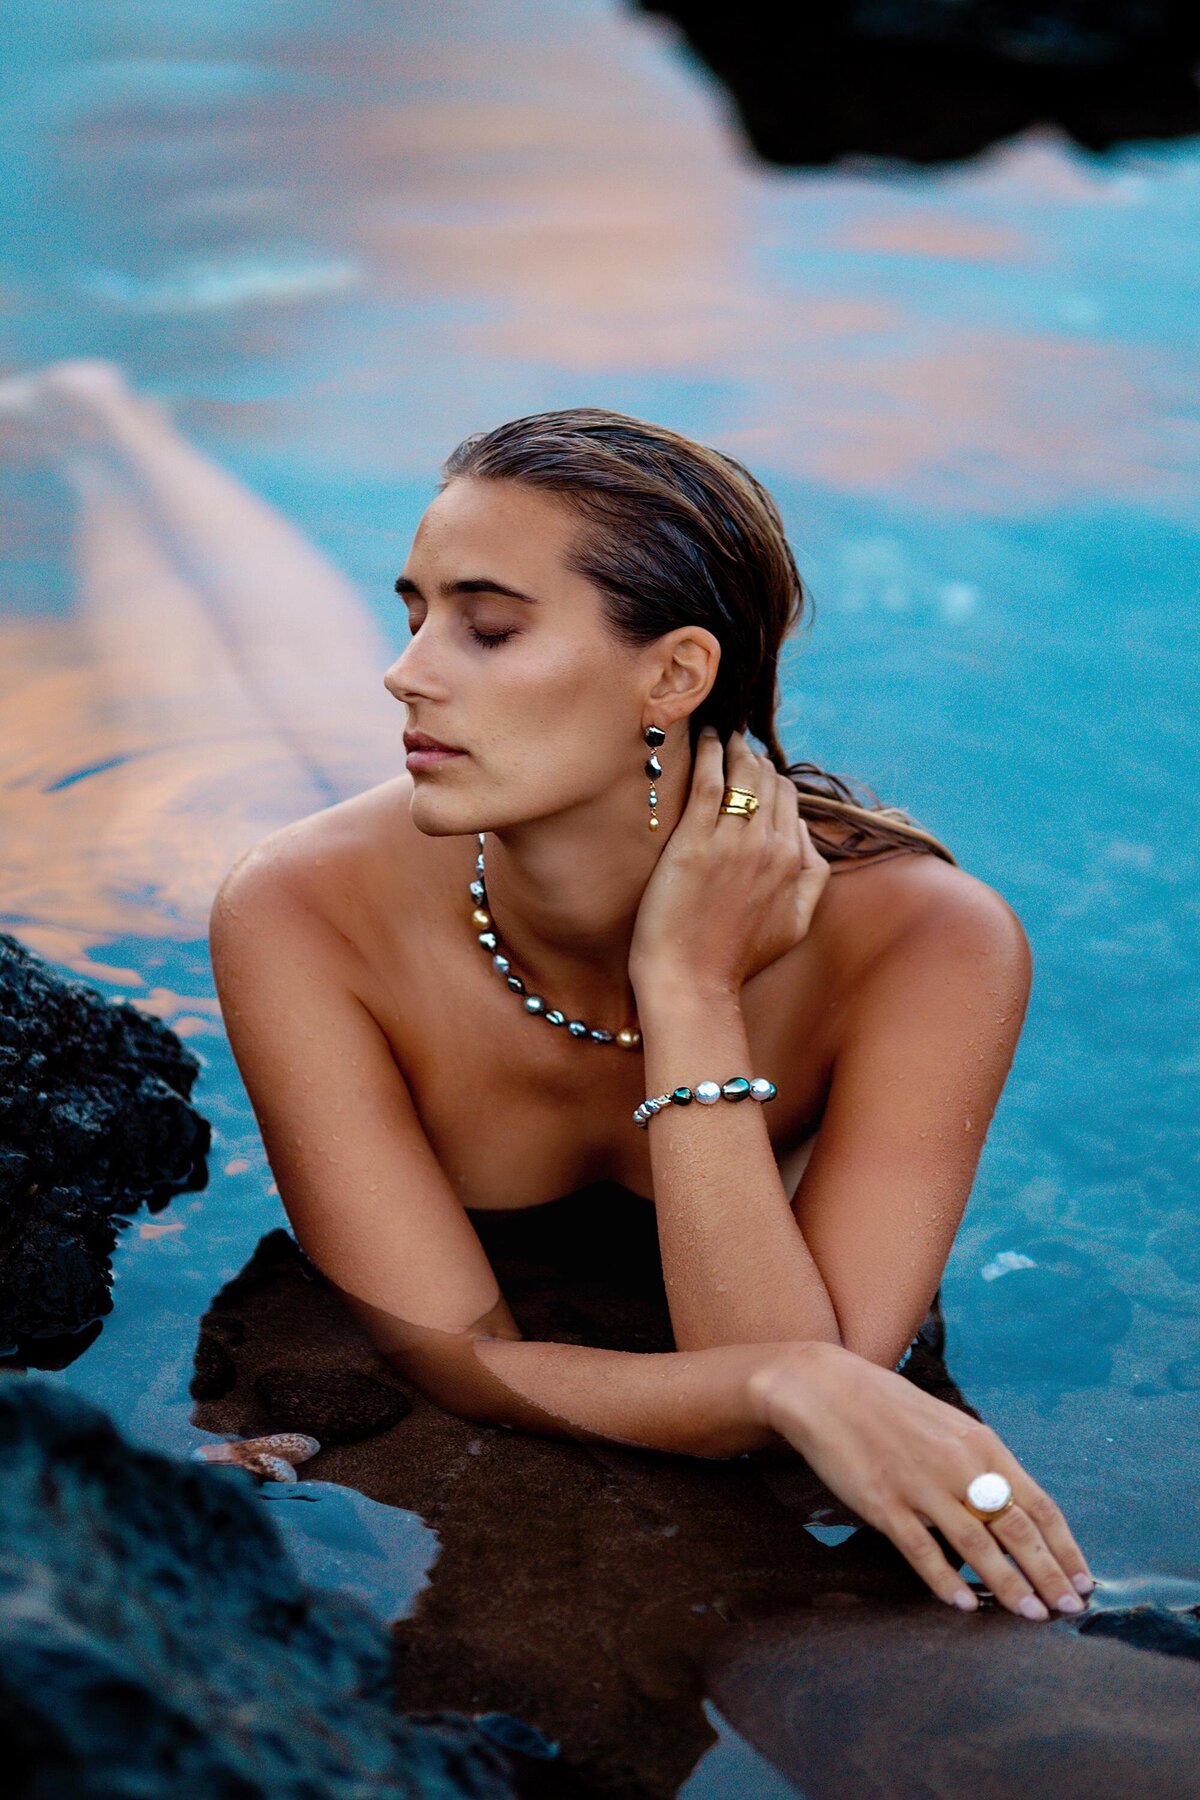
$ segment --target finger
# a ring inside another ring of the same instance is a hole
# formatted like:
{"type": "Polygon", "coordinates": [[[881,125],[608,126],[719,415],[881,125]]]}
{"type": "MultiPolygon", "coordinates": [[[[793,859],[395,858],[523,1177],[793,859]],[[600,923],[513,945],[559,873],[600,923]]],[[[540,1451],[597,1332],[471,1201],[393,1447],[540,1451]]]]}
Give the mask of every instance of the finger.
{"type": "Polygon", "coordinates": [[[689,807],[694,801],[698,810],[706,814],[714,814],[725,787],[725,746],[718,735],[707,736],[702,732],[697,741],[696,755],[693,763],[688,800],[689,807]]]}
{"type": "Polygon", "coordinates": [[[772,819],[773,829],[788,842],[796,846],[800,853],[802,862],[807,859],[803,838],[799,828],[799,818],[796,789],[790,778],[775,769],[768,758],[763,758],[767,771],[773,783],[773,798],[772,819]]]}
{"type": "MultiPolygon", "coordinates": [[[[950,1496],[943,1495],[931,1501],[928,1510],[939,1530],[1004,1606],[1019,1616],[1042,1621],[1050,1617],[1047,1608],[1024,1575],[1008,1558],[991,1529],[950,1496]]],[[[1008,1514],[1018,1509],[1014,1504],[1008,1514]]]]}
{"type": "Polygon", "coordinates": [[[1059,1508],[1052,1498],[1018,1465],[1016,1472],[1009,1477],[1026,1511],[1040,1530],[1047,1544],[1079,1593],[1086,1595],[1095,1586],[1094,1577],[1059,1508]]]}
{"type": "Polygon", "coordinates": [[[824,864],[827,869],[828,864],[813,842],[807,821],[797,812],[797,822],[802,851],[803,866],[808,870],[815,869],[824,864]]]}
{"type": "Polygon", "coordinates": [[[801,861],[804,856],[804,843],[794,826],[800,814],[795,809],[795,790],[790,779],[780,775],[778,769],[771,769],[770,774],[774,788],[770,818],[773,832],[777,832],[786,844],[793,844],[801,853],[801,861]]]}
{"type": "Polygon", "coordinates": [[[1036,1524],[1022,1504],[1015,1503],[988,1527],[1021,1569],[1050,1608],[1067,1613],[1080,1612],[1083,1603],[1036,1524]]]}
{"type": "Polygon", "coordinates": [[[1021,1464],[998,1438],[987,1446],[988,1466],[1008,1477],[1015,1498],[1039,1529],[1044,1540],[1069,1578],[1072,1587],[1082,1594],[1090,1593],[1095,1583],[1088,1564],[1073,1536],[1061,1511],[1053,1500],[1032,1478],[1021,1464]]]}
{"type": "Polygon", "coordinates": [[[978,1599],[948,1562],[931,1533],[912,1510],[898,1509],[885,1519],[882,1528],[916,1572],[937,1597],[966,1611],[976,1610],[978,1599]]]}
{"type": "Polygon", "coordinates": [[[751,832],[756,840],[765,833],[773,812],[773,798],[763,771],[763,759],[750,748],[743,733],[734,730],[730,736],[726,749],[723,785],[740,787],[754,794],[759,802],[753,813],[736,821],[740,827],[738,841],[743,843],[746,832],[751,832]]]}
{"type": "Polygon", "coordinates": [[[729,736],[726,754],[726,772],[729,781],[759,791],[760,759],[750,747],[743,733],[735,730],[729,736]]]}

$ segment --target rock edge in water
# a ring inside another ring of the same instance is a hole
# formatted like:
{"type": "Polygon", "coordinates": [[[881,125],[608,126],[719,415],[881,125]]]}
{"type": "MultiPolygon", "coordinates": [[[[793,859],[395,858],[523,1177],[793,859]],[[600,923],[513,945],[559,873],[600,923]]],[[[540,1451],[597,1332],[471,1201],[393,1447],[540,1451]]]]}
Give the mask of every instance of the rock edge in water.
{"type": "Polygon", "coordinates": [[[335,1592],[305,1588],[266,1508],[243,1473],[167,1457],[127,1442],[102,1410],[59,1385],[0,1371],[0,1719],[8,1751],[5,1791],[17,1800],[46,1800],[69,1792],[78,1800],[137,1793],[240,1794],[286,1800],[320,1792],[323,1800],[362,1800],[381,1794],[425,1800],[508,1800],[523,1750],[542,1759],[552,1748],[516,1719],[442,1714],[405,1715],[394,1711],[390,1633],[361,1603],[335,1592]]]}
{"type": "Polygon", "coordinates": [[[111,1258],[119,1226],[144,1203],[159,1211],[173,1193],[204,1186],[210,1124],[188,1103],[201,1063],[166,1025],[127,1002],[113,1003],[87,985],[59,974],[11,935],[0,933],[0,1354],[39,1366],[62,1367],[93,1340],[83,1329],[111,1311],[111,1258]],[[54,1342],[70,1333],[84,1334],[76,1345],[54,1342]]]}

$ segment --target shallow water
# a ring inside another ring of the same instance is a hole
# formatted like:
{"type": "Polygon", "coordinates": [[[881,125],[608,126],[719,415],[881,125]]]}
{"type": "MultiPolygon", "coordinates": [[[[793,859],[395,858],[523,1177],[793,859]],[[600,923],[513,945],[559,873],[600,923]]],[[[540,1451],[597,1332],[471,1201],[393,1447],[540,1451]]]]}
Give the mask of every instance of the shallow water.
{"type": "MultiPolygon", "coordinates": [[[[200,1440],[187,1391],[200,1313],[283,1213],[218,1018],[203,933],[209,898],[235,853],[277,823],[402,767],[401,712],[372,685],[358,737],[295,740],[287,724],[336,637],[329,608],[362,600],[381,672],[404,627],[390,590],[442,458],[466,431],[545,407],[596,401],[663,421],[741,455],[776,492],[816,603],[816,626],[789,647],[781,736],[792,754],[858,777],[911,812],[1017,909],[1032,943],[1036,977],[1028,1019],[943,1285],[951,1371],[965,1394],[1063,1507],[1102,1583],[1095,1605],[1200,1600],[1194,1485],[1200,1386],[1200,1215],[1195,1134],[1197,859],[1197,278],[1200,273],[1200,148],[1191,141],[1090,156],[1037,132],[958,169],[765,170],[740,152],[719,91],[660,24],[593,2],[415,9],[143,5],[119,10],[81,0],[65,34],[50,8],[12,22],[0,57],[27,72],[0,125],[9,183],[0,361],[15,371],[64,355],[108,356],[169,408],[180,434],[281,512],[331,563],[324,604],[289,611],[261,567],[263,607],[278,606],[274,689],[250,680],[243,647],[210,605],[215,573],[91,465],[82,503],[57,453],[4,439],[5,594],[0,629],[0,929],[173,1023],[205,1061],[194,1100],[216,1128],[208,1187],[127,1230],[116,1258],[115,1310],[88,1351],[52,1378],[95,1396],[141,1441],[184,1452],[200,1440]]],[[[264,1496],[315,1578],[351,1586],[388,1618],[410,1607],[438,1550],[420,1519],[316,1480],[264,1496]]],[[[723,1726],[683,1794],[767,1793],[772,1774],[723,1726]]]]}

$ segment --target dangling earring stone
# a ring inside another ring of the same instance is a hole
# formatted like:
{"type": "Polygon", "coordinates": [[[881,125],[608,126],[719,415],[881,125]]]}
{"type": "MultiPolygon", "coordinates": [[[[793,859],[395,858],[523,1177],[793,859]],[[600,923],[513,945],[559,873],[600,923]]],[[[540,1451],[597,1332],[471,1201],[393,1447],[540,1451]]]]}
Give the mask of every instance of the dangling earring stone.
{"type": "Polygon", "coordinates": [[[654,750],[665,741],[666,732],[661,728],[653,724],[646,727],[644,731],[644,740],[652,751],[644,766],[644,772],[651,780],[649,795],[650,816],[648,826],[651,831],[659,829],[661,823],[654,810],[657,805],[657,793],[653,782],[662,772],[661,764],[654,750]]]}

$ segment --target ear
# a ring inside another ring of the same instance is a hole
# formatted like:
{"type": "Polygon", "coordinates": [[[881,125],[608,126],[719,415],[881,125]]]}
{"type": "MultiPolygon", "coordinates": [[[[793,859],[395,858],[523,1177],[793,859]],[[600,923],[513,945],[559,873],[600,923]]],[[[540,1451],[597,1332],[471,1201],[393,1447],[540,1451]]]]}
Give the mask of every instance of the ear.
{"type": "Polygon", "coordinates": [[[664,636],[651,646],[654,658],[655,682],[646,699],[657,704],[673,703],[676,716],[695,711],[709,694],[715,681],[721,654],[720,644],[713,633],[698,625],[688,625],[664,636]]]}

